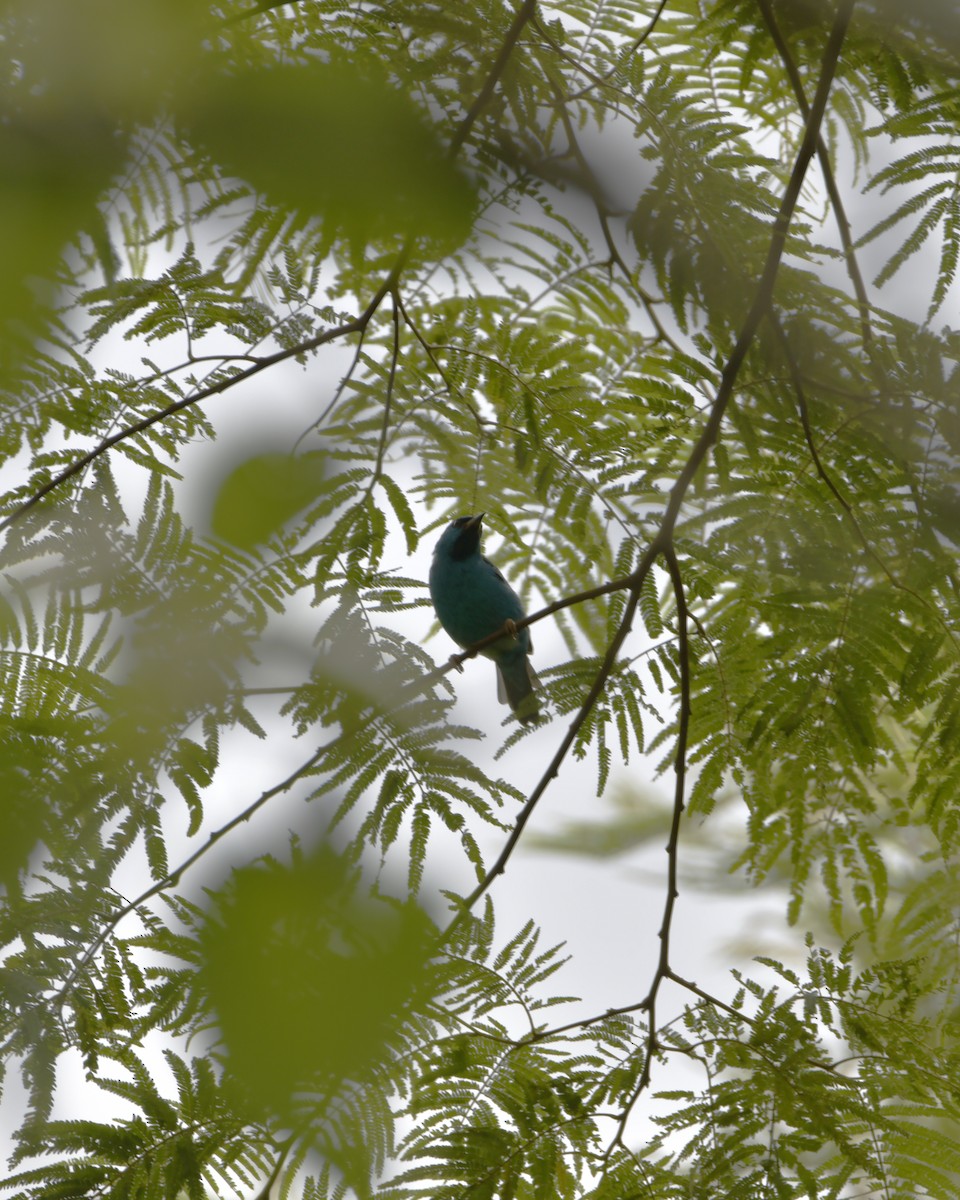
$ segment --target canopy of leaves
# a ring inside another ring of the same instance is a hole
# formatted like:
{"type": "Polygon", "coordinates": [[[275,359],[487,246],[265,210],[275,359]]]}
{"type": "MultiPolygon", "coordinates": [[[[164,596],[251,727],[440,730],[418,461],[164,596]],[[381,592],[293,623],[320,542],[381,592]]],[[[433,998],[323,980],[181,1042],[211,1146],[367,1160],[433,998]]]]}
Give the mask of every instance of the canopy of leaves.
{"type": "Polygon", "coordinates": [[[0,1009],[2,1116],[12,1162],[0,1194],[20,1200],[303,1196],[449,1200],[956,1196],[960,1190],[960,959],[960,363],[960,29],[948,0],[479,0],[472,3],[18,0],[4,6],[0,194],[0,1009]],[[498,881],[542,796],[564,787],[574,759],[591,763],[602,796],[623,776],[667,775],[673,803],[652,815],[630,798],[551,843],[608,856],[658,839],[666,853],[658,939],[634,1002],[594,1013],[559,993],[560,951],[544,947],[534,919],[512,930],[495,921],[498,881]],[[456,699],[475,683],[434,658],[425,578],[430,542],[452,516],[483,510],[498,541],[497,562],[522,592],[539,651],[556,628],[557,656],[541,660],[543,723],[476,728],[456,699]],[[783,960],[730,961],[717,994],[689,978],[672,928],[687,856],[695,852],[705,888],[767,886],[786,911],[783,960]],[[454,846],[459,856],[442,895],[431,867],[454,846]],[[69,1101],[71,1071],[103,1104],[69,1101]]]}

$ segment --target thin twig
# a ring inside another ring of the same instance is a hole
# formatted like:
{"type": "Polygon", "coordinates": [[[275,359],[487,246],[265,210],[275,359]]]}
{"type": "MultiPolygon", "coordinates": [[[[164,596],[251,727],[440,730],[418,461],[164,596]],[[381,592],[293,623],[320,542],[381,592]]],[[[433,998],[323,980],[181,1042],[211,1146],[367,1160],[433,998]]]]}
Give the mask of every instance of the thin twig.
{"type": "Polygon", "coordinates": [[[443,936],[448,937],[478,900],[484,895],[498,876],[503,873],[528,821],[536,806],[552,780],[558,775],[560,766],[605,686],[614,666],[621,647],[629,632],[639,599],[641,585],[654,561],[658,550],[655,542],[645,555],[635,575],[635,583],[618,628],[609,645],[602,664],[587,695],[551,761],[521,810],[516,822],[498,858],[471,894],[464,900],[443,936]]]}
{"type": "Polygon", "coordinates": [[[253,1200],[270,1200],[273,1187],[279,1178],[297,1138],[298,1133],[291,1133],[278,1145],[278,1155],[274,1165],[266,1179],[263,1187],[253,1200]]]}
{"type": "MultiPolygon", "coordinates": [[[[826,104],[855,0],[841,0],[823,55],[817,91],[809,111],[805,133],[775,223],[766,261],[754,300],[723,373],[720,386],[706,426],[684,470],[674,485],[660,531],[670,539],[684,494],[696,470],[698,450],[700,461],[715,437],[738,372],[763,317],[768,312],[790,221],[800,193],[802,182],[816,147],[826,104]]],[[[689,713],[689,653],[686,647],[686,608],[679,566],[670,540],[663,547],[678,607],[682,643],[680,651],[681,695],[676,763],[677,777],[673,822],[667,849],[669,858],[667,895],[660,933],[661,947],[656,973],[647,998],[650,1015],[647,1048],[640,1077],[624,1110],[608,1153],[621,1142],[631,1110],[651,1079],[651,1061],[656,1048],[655,1000],[661,981],[669,976],[669,939],[676,889],[677,847],[676,840],[683,803],[683,780],[689,713]]]]}
{"type": "Polygon", "coordinates": [[[583,183],[593,202],[611,265],[615,265],[622,273],[629,287],[635,291],[654,327],[658,341],[664,342],[679,352],[679,346],[667,332],[656,311],[653,299],[640,284],[637,272],[631,272],[624,260],[613,236],[609,220],[612,215],[602,188],[580,145],[567,108],[570,99],[564,96],[556,83],[551,79],[551,85],[570,150],[578,165],[583,183]]]}
{"type": "Polygon", "coordinates": [[[700,988],[697,984],[680,976],[669,967],[665,973],[665,977],[679,986],[693,993],[710,1006],[721,1009],[737,1019],[753,1027],[757,1024],[756,1020],[740,1010],[735,1008],[726,1002],[700,988]]]}
{"type": "MultiPolygon", "coordinates": [[[[664,555],[677,598],[678,611],[682,608],[682,671],[689,668],[689,652],[686,646],[686,609],[679,566],[673,545],[673,534],[685,495],[716,438],[739,373],[760,324],[769,309],[790,223],[797,203],[807,169],[814,154],[829,94],[855,0],[842,0],[823,54],[820,78],[803,137],[774,225],[765,262],[751,306],[724,368],[707,422],[670,491],[660,527],[626,585],[630,590],[630,599],[592,686],[560,746],[523,808],[500,855],[472,893],[462,902],[444,934],[445,939],[504,870],[520,838],[522,831],[604,688],[621,647],[629,631],[644,581],[657,557],[664,555]]],[[[661,955],[646,1005],[652,1009],[660,983],[669,970],[669,939],[676,888],[677,840],[682,812],[690,696],[688,675],[681,685],[681,705],[676,762],[678,785],[669,845],[668,891],[661,934],[661,955]]],[[[651,1037],[640,1082],[624,1111],[614,1145],[620,1140],[631,1108],[649,1081],[650,1061],[655,1045],[655,1022],[650,1019],[651,1037]]],[[[616,581],[617,588],[623,589],[625,581],[616,581]]]]}
{"type": "Polygon", "coordinates": [[[769,309],[790,223],[798,201],[804,178],[815,150],[830,88],[855,0],[842,0],[823,58],[821,75],[804,134],[774,225],[765,263],[752,304],[725,366],[708,421],[685,467],[672,487],[663,526],[665,532],[672,533],[684,495],[708,450],[715,440],[738,375],[761,321],[769,309]]]}
{"type": "Polygon", "coordinates": [[[309,435],[315,431],[319,432],[325,420],[338,404],[341,397],[351,379],[363,352],[366,334],[366,330],[361,330],[351,363],[340,380],[332,396],[321,412],[300,434],[293,446],[292,453],[296,453],[300,446],[309,435]]]}
{"type": "MultiPolygon", "coordinates": [[[[187,396],[105,438],[96,446],[56,475],[0,522],[0,533],[12,526],[49,494],[119,443],[147,429],[186,408],[247,380],[276,363],[310,352],[329,342],[353,333],[363,333],[388,293],[395,293],[399,278],[410,254],[410,244],[406,243],[401,249],[391,269],[373,297],[359,317],[308,339],[294,347],[282,349],[260,359],[247,369],[187,396]]],[[[484,107],[490,99],[522,30],[534,13],[536,0],[524,0],[509,30],[480,92],[451,139],[447,154],[453,158],[464,143],[484,107]]],[[[253,9],[243,15],[252,15],[253,9]]]]}
{"type": "Polygon", "coordinates": [[[246,381],[269,367],[293,357],[310,352],[340,337],[363,331],[394,282],[391,274],[359,317],[321,333],[291,348],[285,348],[261,358],[247,369],[182,398],[103,439],[93,448],[62,470],[17,507],[0,522],[0,532],[10,528],[52,492],[119,443],[138,434],[184,409],[246,381]]]}
{"type": "MultiPolygon", "coordinates": [[[[590,80],[589,86],[584,86],[577,92],[571,93],[569,100],[581,99],[598,87],[606,86],[617,70],[617,63],[610,67],[602,74],[598,74],[583,66],[582,55],[576,59],[549,35],[548,31],[538,22],[538,31],[544,40],[557,55],[567,61],[580,73],[590,80]]],[[[630,44],[626,58],[636,53],[653,33],[663,14],[668,0],[660,0],[658,7],[645,29],[630,44]]]]}
{"type": "Polygon", "coordinates": [[[393,333],[391,354],[380,434],[378,445],[376,462],[371,481],[370,488],[381,478],[387,441],[394,391],[397,364],[399,356],[399,317],[397,291],[393,290],[392,329],[393,333]]]}
{"type": "MultiPolygon", "coordinates": [[[[518,824],[493,868],[465,902],[468,910],[503,870],[522,829],[598,696],[613,664],[613,659],[626,635],[626,616],[632,618],[639,596],[639,589],[658,554],[672,550],[672,536],[683,500],[710,447],[715,441],[738,375],[760,323],[769,308],[790,222],[798,200],[805,175],[816,148],[818,132],[855,0],[843,0],[824,52],[821,75],[803,139],[775,221],[766,260],[752,304],[722,373],[721,381],[706,424],[671,490],[659,530],[630,580],[631,600],[592,688],[559,750],[521,812],[518,824]]],[[[623,580],[581,595],[597,595],[624,588],[623,580]]],[[[496,638],[492,635],[481,644],[492,643],[496,638]]],[[[518,628],[533,621],[516,622],[518,628]]],[[[548,610],[535,614],[540,620],[548,610]]],[[[469,658],[476,648],[464,653],[469,658]]]]}
{"type": "Polygon", "coordinates": [[[892,586],[910,596],[920,605],[932,612],[955,648],[959,648],[956,634],[939,608],[926,597],[901,580],[880,554],[870,543],[850,502],[845,498],[824,464],[817,448],[812,429],[804,384],[799,365],[794,355],[786,332],[776,313],[771,310],[769,316],[786,358],[797,402],[801,425],[815,471],[836,501],[865,553],[877,566],[892,586]]]}

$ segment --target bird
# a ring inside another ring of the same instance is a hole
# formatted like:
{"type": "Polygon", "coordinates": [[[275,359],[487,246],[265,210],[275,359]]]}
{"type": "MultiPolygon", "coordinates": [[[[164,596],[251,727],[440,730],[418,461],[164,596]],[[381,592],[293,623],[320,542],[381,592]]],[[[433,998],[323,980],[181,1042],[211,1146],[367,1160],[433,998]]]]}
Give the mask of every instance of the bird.
{"type": "MultiPolygon", "coordinates": [[[[523,620],[525,615],[521,601],[497,567],[480,553],[483,513],[458,517],[443,532],[436,545],[429,575],[429,585],[432,602],[441,626],[458,645],[465,648],[502,628],[523,620]]],[[[535,723],[540,717],[540,706],[534,691],[539,682],[529,660],[532,644],[529,628],[511,631],[479,652],[496,663],[498,682],[498,700],[508,704],[523,724],[535,723]]]]}

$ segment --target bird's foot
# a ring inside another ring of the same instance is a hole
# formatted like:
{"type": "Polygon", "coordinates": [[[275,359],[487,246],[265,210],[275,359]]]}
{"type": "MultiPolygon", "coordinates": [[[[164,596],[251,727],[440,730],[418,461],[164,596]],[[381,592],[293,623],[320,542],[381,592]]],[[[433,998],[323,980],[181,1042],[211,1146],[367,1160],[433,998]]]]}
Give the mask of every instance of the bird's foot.
{"type": "Polygon", "coordinates": [[[515,640],[517,640],[518,634],[516,623],[513,619],[508,618],[504,623],[504,627],[507,633],[515,640]]]}
{"type": "Polygon", "coordinates": [[[451,655],[448,662],[460,673],[464,673],[464,666],[458,655],[451,655]]]}

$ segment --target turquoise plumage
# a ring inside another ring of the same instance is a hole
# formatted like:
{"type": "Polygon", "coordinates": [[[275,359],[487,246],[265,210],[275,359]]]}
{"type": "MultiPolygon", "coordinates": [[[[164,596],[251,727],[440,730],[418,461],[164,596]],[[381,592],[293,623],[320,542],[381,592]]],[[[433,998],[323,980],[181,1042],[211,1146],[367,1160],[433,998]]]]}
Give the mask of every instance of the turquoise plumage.
{"type": "MultiPolygon", "coordinates": [[[[525,618],[521,601],[496,567],[480,553],[483,514],[459,517],[442,534],[435,549],[429,577],[430,593],[438,619],[444,629],[458,645],[465,648],[502,628],[507,621],[517,622],[525,618]]],[[[479,652],[496,662],[498,677],[498,698],[509,705],[523,724],[536,721],[541,714],[534,689],[538,682],[528,657],[532,650],[532,642],[528,628],[522,628],[513,636],[507,634],[479,652]]]]}

